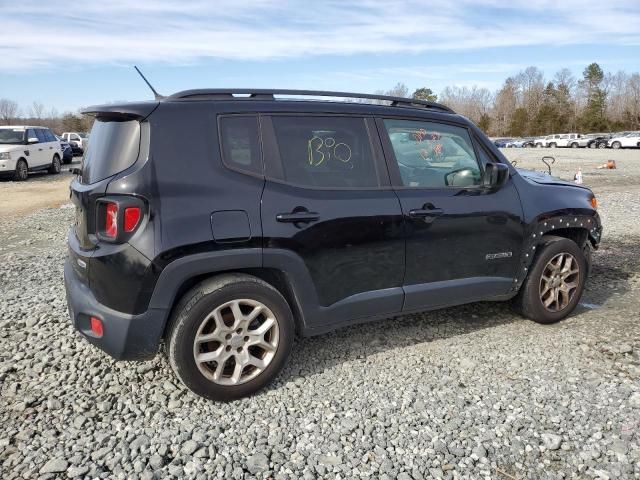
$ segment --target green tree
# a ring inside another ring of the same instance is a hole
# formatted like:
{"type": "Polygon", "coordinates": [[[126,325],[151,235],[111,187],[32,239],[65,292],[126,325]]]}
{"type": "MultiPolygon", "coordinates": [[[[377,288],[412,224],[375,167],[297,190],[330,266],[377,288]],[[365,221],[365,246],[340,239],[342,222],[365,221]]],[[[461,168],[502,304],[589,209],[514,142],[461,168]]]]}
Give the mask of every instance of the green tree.
{"type": "Polygon", "coordinates": [[[415,90],[412,96],[415,99],[430,101],[434,102],[437,101],[437,95],[429,88],[423,87],[415,90]]]}
{"type": "Polygon", "coordinates": [[[483,113],[480,118],[477,125],[482,131],[486,133],[488,132],[491,125],[491,118],[487,113],[483,113]]]}
{"type": "Polygon", "coordinates": [[[605,112],[606,108],[606,93],[603,87],[604,73],[600,66],[595,62],[586,67],[583,73],[583,79],[580,83],[586,94],[587,104],[582,116],[582,122],[583,128],[589,131],[605,130],[608,126],[605,112]]]}
{"type": "Polygon", "coordinates": [[[519,107],[514,111],[509,128],[511,135],[518,136],[524,136],[528,131],[529,118],[527,109],[523,107],[519,107]]]}

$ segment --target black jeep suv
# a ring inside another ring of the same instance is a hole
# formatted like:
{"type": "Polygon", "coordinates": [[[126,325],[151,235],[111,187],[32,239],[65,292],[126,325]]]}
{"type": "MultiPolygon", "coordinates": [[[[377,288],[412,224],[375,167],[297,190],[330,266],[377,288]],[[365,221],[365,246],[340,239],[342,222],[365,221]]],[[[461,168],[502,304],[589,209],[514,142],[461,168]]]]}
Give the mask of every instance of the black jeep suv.
{"type": "Polygon", "coordinates": [[[587,278],[591,248],[597,248],[602,230],[591,190],[541,174],[516,170],[474,124],[440,104],[412,99],[329,92],[277,90],[189,90],[153,102],[97,106],[84,111],[95,116],[90,145],[77,178],[71,183],[71,196],[76,208],[76,222],[69,234],[65,279],[70,315],[77,329],[91,342],[117,359],[147,359],[156,354],[162,342],[173,370],[189,389],[207,398],[229,400],[250,394],[268,384],[285,364],[296,335],[312,335],[364,321],[478,301],[510,299],[518,312],[540,323],[556,322],[569,314],[579,301],[587,278]],[[342,97],[344,101],[320,101],[317,97],[342,97]],[[378,104],[363,103],[362,98],[376,100],[378,104]]]}

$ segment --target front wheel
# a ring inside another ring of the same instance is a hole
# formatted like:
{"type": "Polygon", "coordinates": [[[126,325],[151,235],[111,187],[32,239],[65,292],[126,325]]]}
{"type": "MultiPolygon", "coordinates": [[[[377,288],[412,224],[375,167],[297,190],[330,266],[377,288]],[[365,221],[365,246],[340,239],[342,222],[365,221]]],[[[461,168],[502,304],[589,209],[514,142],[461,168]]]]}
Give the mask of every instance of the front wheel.
{"type": "Polygon", "coordinates": [[[599,143],[597,146],[598,149],[605,149],[607,148],[607,144],[605,143],[599,143]]]}
{"type": "Polygon", "coordinates": [[[23,159],[19,159],[21,160],[18,160],[14,174],[14,180],[17,181],[23,181],[27,180],[28,176],[28,166],[25,160],[23,159]]]}
{"type": "Polygon", "coordinates": [[[184,295],[176,307],[166,335],[167,352],[172,369],[184,384],[196,394],[212,400],[227,401],[251,395],[270,383],[284,366],[292,348],[295,332],[293,316],[286,300],[274,287],[255,277],[238,274],[228,274],[202,282],[184,295]]]}
{"type": "Polygon", "coordinates": [[[551,143],[547,146],[550,148],[556,148],[557,146],[557,144],[555,143],[551,143]]]}
{"type": "Polygon", "coordinates": [[[611,146],[614,149],[620,149],[621,147],[621,143],[617,141],[615,142],[613,142],[611,146]]]}
{"type": "Polygon", "coordinates": [[[544,244],[538,248],[538,254],[530,271],[513,303],[514,309],[522,315],[539,323],[546,324],[554,323],[564,318],[572,312],[578,303],[583,292],[588,270],[588,262],[584,251],[574,242],[563,237],[548,236],[544,244]]]}

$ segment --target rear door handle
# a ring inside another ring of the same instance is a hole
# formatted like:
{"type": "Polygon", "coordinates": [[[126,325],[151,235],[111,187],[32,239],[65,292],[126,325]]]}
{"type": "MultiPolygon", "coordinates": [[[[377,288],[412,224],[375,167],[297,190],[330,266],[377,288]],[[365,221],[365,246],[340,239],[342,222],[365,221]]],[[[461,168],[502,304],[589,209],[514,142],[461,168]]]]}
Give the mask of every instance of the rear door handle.
{"type": "Polygon", "coordinates": [[[299,212],[285,213],[281,213],[276,215],[276,221],[283,223],[310,223],[316,221],[320,218],[318,213],[314,212],[304,211],[299,212]]]}

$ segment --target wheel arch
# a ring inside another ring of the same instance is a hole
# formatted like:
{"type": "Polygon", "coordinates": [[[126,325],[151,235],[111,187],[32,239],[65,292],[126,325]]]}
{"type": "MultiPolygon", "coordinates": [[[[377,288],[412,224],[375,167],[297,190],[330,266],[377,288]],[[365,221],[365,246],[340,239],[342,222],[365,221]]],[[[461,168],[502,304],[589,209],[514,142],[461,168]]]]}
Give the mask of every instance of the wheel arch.
{"type": "MultiPolygon", "coordinates": [[[[258,267],[249,267],[247,268],[235,268],[224,270],[217,270],[191,276],[185,279],[180,283],[175,292],[172,303],[168,312],[167,319],[171,318],[174,309],[184,295],[197,285],[205,281],[228,274],[242,274],[255,277],[263,281],[273,287],[284,297],[292,311],[297,335],[302,331],[304,323],[302,310],[291,285],[283,271],[274,268],[258,267]]],[[[162,330],[162,338],[165,338],[169,321],[165,321],[162,330]]]]}

